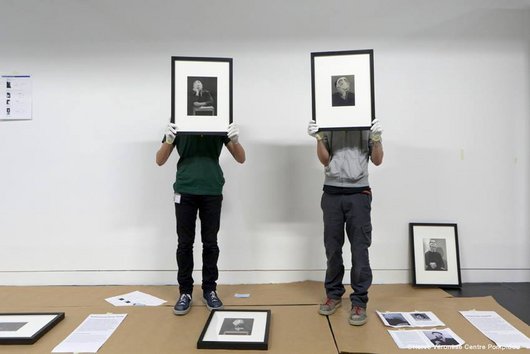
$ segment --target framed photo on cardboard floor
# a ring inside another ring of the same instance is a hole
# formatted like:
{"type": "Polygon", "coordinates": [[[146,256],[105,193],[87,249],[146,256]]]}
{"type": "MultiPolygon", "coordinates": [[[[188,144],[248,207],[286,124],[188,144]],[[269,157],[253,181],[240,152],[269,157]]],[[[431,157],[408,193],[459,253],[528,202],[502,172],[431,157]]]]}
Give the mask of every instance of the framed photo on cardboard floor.
{"type": "Polygon", "coordinates": [[[0,313],[0,344],[33,344],[65,317],[63,312],[58,313],[0,313]]]}
{"type": "Polygon", "coordinates": [[[176,123],[179,134],[197,134],[226,135],[228,125],[232,122],[232,113],[233,109],[232,98],[232,58],[184,57],[173,56],[171,59],[172,63],[172,77],[171,98],[172,102],[171,113],[171,122],[176,123]]]}
{"type": "Polygon", "coordinates": [[[313,118],[321,130],[359,130],[370,129],[372,121],[375,117],[375,100],[374,77],[373,50],[353,50],[351,51],[319,52],[311,53],[312,104],[313,118]]]}
{"type": "Polygon", "coordinates": [[[234,349],[257,350],[268,350],[268,342],[271,312],[270,310],[213,310],[210,315],[201,334],[197,344],[197,349],[234,349]]]}
{"type": "Polygon", "coordinates": [[[409,230],[411,243],[413,272],[413,284],[419,286],[436,286],[444,288],[461,288],[461,280],[457,228],[457,224],[435,223],[409,223],[409,230]]]}

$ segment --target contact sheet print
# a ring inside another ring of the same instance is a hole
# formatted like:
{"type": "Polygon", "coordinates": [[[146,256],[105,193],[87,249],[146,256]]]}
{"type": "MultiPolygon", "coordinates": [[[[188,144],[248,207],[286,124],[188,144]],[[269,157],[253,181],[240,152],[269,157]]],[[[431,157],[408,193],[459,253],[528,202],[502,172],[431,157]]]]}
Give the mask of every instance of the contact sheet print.
{"type": "Polygon", "coordinates": [[[433,312],[427,311],[401,312],[384,312],[376,311],[378,315],[382,321],[386,326],[399,328],[400,327],[429,327],[446,326],[433,312]]]}

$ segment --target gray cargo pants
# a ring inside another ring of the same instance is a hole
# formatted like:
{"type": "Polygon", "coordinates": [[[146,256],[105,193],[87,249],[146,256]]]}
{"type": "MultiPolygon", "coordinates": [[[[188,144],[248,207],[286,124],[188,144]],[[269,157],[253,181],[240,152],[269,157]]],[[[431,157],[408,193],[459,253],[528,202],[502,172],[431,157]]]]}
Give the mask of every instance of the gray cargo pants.
{"type": "Polygon", "coordinates": [[[372,228],[370,215],[372,195],[363,193],[351,194],[329,194],[324,192],[321,201],[321,207],[323,211],[324,231],[324,242],[327,260],[327,267],[325,279],[325,285],[327,297],[333,299],[340,299],[345,292],[343,281],[345,271],[342,254],[342,249],[345,239],[345,229],[350,243],[352,258],[352,266],[350,274],[350,281],[353,292],[350,297],[353,306],[358,306],[366,308],[368,300],[368,290],[372,282],[372,271],[370,266],[368,249],[371,244],[371,234],[372,228]]]}

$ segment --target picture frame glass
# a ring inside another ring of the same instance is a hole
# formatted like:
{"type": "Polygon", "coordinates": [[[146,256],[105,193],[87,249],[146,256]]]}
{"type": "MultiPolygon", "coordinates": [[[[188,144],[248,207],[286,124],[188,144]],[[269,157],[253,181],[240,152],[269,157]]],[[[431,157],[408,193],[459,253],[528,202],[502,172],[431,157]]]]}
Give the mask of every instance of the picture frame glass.
{"type": "Polygon", "coordinates": [[[312,93],[313,117],[321,130],[348,129],[369,129],[375,116],[374,78],[373,71],[373,50],[361,50],[357,51],[327,52],[311,53],[312,67],[312,93]]]}
{"type": "Polygon", "coordinates": [[[412,247],[414,280],[414,285],[434,285],[444,287],[460,287],[461,283],[457,231],[457,224],[432,224],[410,223],[410,234],[412,247]]]}
{"type": "Polygon", "coordinates": [[[227,58],[172,57],[172,120],[178,127],[180,133],[225,135],[228,126],[232,121],[232,58],[227,58]]]}
{"type": "Polygon", "coordinates": [[[204,341],[231,342],[262,342],[264,338],[267,321],[267,312],[239,312],[229,311],[223,312],[217,311],[212,318],[203,338],[204,341]],[[239,331],[238,327],[243,327],[239,331]]]}

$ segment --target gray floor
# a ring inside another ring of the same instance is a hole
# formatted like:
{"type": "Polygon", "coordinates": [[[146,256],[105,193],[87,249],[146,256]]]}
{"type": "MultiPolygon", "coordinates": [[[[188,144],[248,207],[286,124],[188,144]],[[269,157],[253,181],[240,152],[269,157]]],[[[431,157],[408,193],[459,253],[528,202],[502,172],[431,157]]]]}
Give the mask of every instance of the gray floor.
{"type": "Polygon", "coordinates": [[[498,303],[527,324],[530,325],[530,282],[523,283],[464,283],[461,289],[445,289],[446,292],[456,297],[468,297],[489,296],[493,296],[498,303]]]}

